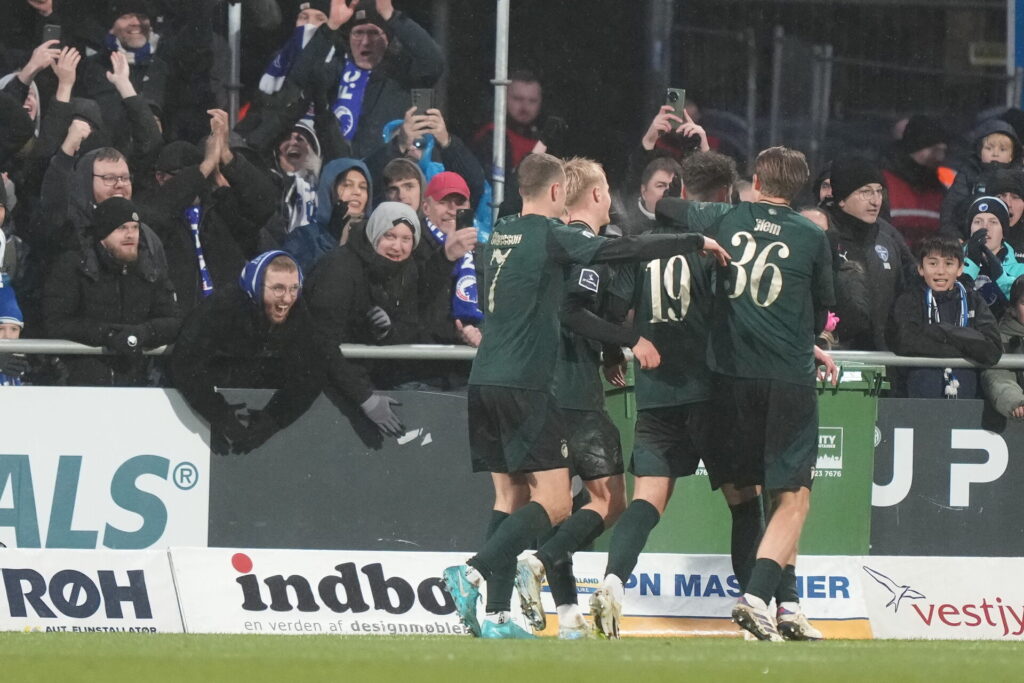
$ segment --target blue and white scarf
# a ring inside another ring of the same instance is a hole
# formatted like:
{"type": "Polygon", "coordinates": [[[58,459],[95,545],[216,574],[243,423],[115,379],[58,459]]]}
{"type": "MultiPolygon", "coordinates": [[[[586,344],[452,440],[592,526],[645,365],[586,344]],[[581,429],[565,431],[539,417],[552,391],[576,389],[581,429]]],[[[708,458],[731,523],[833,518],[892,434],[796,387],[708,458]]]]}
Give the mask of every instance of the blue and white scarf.
{"type": "Polygon", "coordinates": [[[199,227],[202,221],[203,213],[200,206],[195,205],[186,209],[185,216],[191,228],[201,281],[201,296],[206,297],[212,294],[214,287],[211,276],[208,270],[200,237],[199,227]]]}
{"type": "Polygon", "coordinates": [[[300,54],[319,27],[315,25],[307,24],[295,28],[292,35],[267,67],[259,83],[259,90],[267,94],[274,94],[282,88],[286,77],[300,54]]]}
{"type": "Polygon", "coordinates": [[[151,33],[146,44],[139,48],[130,48],[123,46],[113,34],[108,33],[105,37],[105,45],[111,52],[120,51],[124,53],[128,61],[129,65],[144,65],[149,63],[152,59],[153,55],[156,51],[159,40],[159,36],[155,33],[151,33]]]}
{"type": "MultiPolygon", "coordinates": [[[[455,280],[452,296],[451,310],[453,319],[465,322],[476,323],[483,319],[483,314],[478,305],[478,285],[474,259],[471,251],[457,261],[453,269],[455,280]]],[[[445,244],[447,236],[428,219],[424,220],[428,228],[441,245],[445,244]]]]}
{"type": "Polygon", "coordinates": [[[368,81],[372,71],[359,68],[351,59],[347,57],[339,85],[337,98],[332,106],[332,110],[339,123],[340,130],[345,139],[351,141],[354,137],[359,123],[368,81]]]}

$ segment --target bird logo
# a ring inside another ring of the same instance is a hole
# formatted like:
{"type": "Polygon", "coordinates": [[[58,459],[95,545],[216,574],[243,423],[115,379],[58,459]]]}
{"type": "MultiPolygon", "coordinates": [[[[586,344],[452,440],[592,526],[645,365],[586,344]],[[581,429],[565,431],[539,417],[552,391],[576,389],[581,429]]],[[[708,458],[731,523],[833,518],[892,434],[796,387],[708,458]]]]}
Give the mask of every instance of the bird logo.
{"type": "Polygon", "coordinates": [[[863,566],[864,570],[878,583],[888,590],[892,596],[888,603],[884,607],[892,606],[894,613],[897,613],[902,599],[907,598],[912,600],[921,599],[925,599],[925,595],[913,589],[906,585],[899,585],[889,577],[867,566],[863,566]]]}

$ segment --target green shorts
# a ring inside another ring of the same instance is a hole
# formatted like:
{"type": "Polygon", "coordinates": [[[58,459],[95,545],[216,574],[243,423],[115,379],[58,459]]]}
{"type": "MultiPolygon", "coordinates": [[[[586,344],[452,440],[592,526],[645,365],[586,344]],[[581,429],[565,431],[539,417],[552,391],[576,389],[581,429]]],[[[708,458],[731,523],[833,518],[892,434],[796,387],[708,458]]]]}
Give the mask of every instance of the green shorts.
{"type": "Polygon", "coordinates": [[[712,381],[712,405],[714,412],[715,433],[713,442],[717,460],[729,469],[729,480],[737,486],[762,485],[768,490],[794,490],[802,487],[811,488],[818,447],[818,407],[816,387],[775,380],[728,377],[715,374],[712,381]]]}
{"type": "Polygon", "coordinates": [[[713,488],[717,488],[727,480],[723,479],[721,470],[708,448],[708,436],[712,427],[709,407],[706,401],[678,406],[638,410],[630,472],[635,476],[650,476],[676,478],[695,474],[702,461],[706,468],[713,488]]]}
{"type": "Polygon", "coordinates": [[[569,467],[567,436],[567,430],[553,397],[548,392],[486,385],[470,385],[468,392],[468,413],[469,437],[473,472],[514,473],[550,470],[569,467]]]}
{"type": "Polygon", "coordinates": [[[568,444],[573,473],[585,481],[590,481],[623,474],[623,458],[619,431],[604,411],[577,410],[561,409],[569,435],[568,444]]]}

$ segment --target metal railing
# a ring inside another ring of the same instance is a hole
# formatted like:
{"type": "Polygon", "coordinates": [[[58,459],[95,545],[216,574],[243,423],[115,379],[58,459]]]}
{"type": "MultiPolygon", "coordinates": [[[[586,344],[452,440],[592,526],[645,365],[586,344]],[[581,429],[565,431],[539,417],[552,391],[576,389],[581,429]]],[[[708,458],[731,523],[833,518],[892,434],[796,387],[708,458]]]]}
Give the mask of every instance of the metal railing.
{"type": "MultiPolygon", "coordinates": [[[[465,346],[418,344],[379,346],[352,344],[342,344],[340,348],[345,357],[354,359],[399,360],[453,360],[472,361],[476,354],[476,349],[465,346]]],[[[853,362],[867,364],[902,367],[981,368],[977,363],[959,358],[929,358],[902,356],[889,352],[863,351],[834,351],[829,354],[838,362],[853,362]]],[[[26,340],[0,340],[0,353],[15,353],[57,355],[113,355],[105,349],[63,340],[26,340]]],[[[1016,370],[1024,369],[1024,354],[1004,354],[995,368],[1016,370]]],[[[144,353],[158,356],[169,354],[171,347],[160,347],[144,353]]]]}

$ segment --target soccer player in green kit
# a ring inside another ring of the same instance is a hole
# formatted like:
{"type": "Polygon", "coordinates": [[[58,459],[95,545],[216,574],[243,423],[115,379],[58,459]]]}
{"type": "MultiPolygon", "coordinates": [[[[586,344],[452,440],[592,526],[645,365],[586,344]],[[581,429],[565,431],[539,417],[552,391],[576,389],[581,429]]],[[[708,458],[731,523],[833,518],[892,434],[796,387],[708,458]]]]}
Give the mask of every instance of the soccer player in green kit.
{"type": "MultiPolygon", "coordinates": [[[[554,378],[555,397],[565,425],[572,472],[583,480],[591,501],[571,515],[548,539],[542,539],[539,550],[518,563],[515,584],[524,613],[535,630],[544,630],[547,621],[541,604],[541,587],[545,574],[557,609],[560,639],[576,639],[590,636],[590,628],[580,610],[571,554],[589,545],[618,519],[625,507],[625,487],[620,434],[604,409],[604,387],[601,381],[601,345],[612,345],[621,357],[621,347],[629,347],[642,366],[654,367],[661,359],[653,344],[634,330],[607,321],[601,317],[613,268],[603,263],[583,266],[574,264],[565,268],[565,295],[561,311],[560,350],[554,378]]],[[[596,161],[575,157],[565,162],[568,226],[600,233],[610,222],[611,195],[603,168],[596,161]]]]}
{"type": "Polygon", "coordinates": [[[485,278],[481,294],[488,326],[472,368],[468,398],[470,445],[474,472],[490,472],[496,495],[485,546],[465,564],[445,569],[444,582],[461,619],[474,635],[493,638],[532,638],[508,617],[518,554],[568,516],[571,508],[565,429],[550,389],[558,351],[559,319],[565,264],[580,263],[647,261],[659,257],[703,251],[715,254],[724,265],[728,257],[717,243],[698,234],[666,235],[604,239],[583,226],[569,227],[558,221],[565,213],[565,175],[561,161],[547,154],[530,154],[518,168],[523,214],[498,223],[484,249],[485,278]],[[482,581],[487,581],[487,618],[481,626],[475,613],[482,581]]]}
{"type": "MultiPolygon", "coordinates": [[[[709,211],[720,215],[707,232],[721,240],[733,258],[729,268],[720,268],[708,344],[708,364],[712,371],[712,398],[715,458],[729,465],[731,481],[737,486],[762,485],[770,497],[772,510],[746,590],[731,612],[735,622],[760,640],[782,640],[768,604],[784,582],[784,569],[795,568],[798,540],[809,509],[813,469],[817,455],[818,412],[815,386],[816,366],[823,363],[833,384],[837,378],[832,360],[814,345],[815,336],[823,328],[828,307],[835,305],[829,245],[824,232],[788,206],[810,176],[803,154],[780,146],[763,150],[755,161],[754,188],[759,198],[723,212],[720,205],[687,205],[673,202],[677,223],[686,223],[690,214],[709,211]]],[[[807,620],[793,618],[781,600],[777,614],[778,624],[800,638],[807,620]]]]}
{"type": "MultiPolygon", "coordinates": [[[[713,300],[714,260],[693,253],[619,268],[611,287],[609,311],[614,320],[624,320],[629,309],[634,310],[633,327],[654,343],[663,356],[660,366],[637,372],[635,394],[638,409],[630,471],[634,476],[633,499],[612,535],[604,581],[591,597],[591,611],[597,631],[612,639],[619,636],[625,581],[629,578],[653,528],[657,525],[674,491],[675,479],[695,474],[702,459],[712,486],[722,490],[732,516],[732,556],[734,571],[741,587],[746,585],[762,529],[761,503],[755,486],[735,488],[727,477],[727,471],[707,451],[711,434],[711,416],[709,406],[711,374],[706,361],[707,338],[713,300]]],[[[708,152],[695,154],[682,163],[682,175],[685,197],[693,202],[713,202],[691,216],[690,230],[711,226],[720,214],[733,209],[727,202],[736,178],[735,163],[723,155],[708,152]]],[[[612,364],[609,379],[614,385],[623,383],[622,368],[612,364]]],[[[662,234],[678,230],[673,225],[662,225],[654,230],[662,234]]],[[[606,360],[613,355],[606,349],[606,360]]]]}

